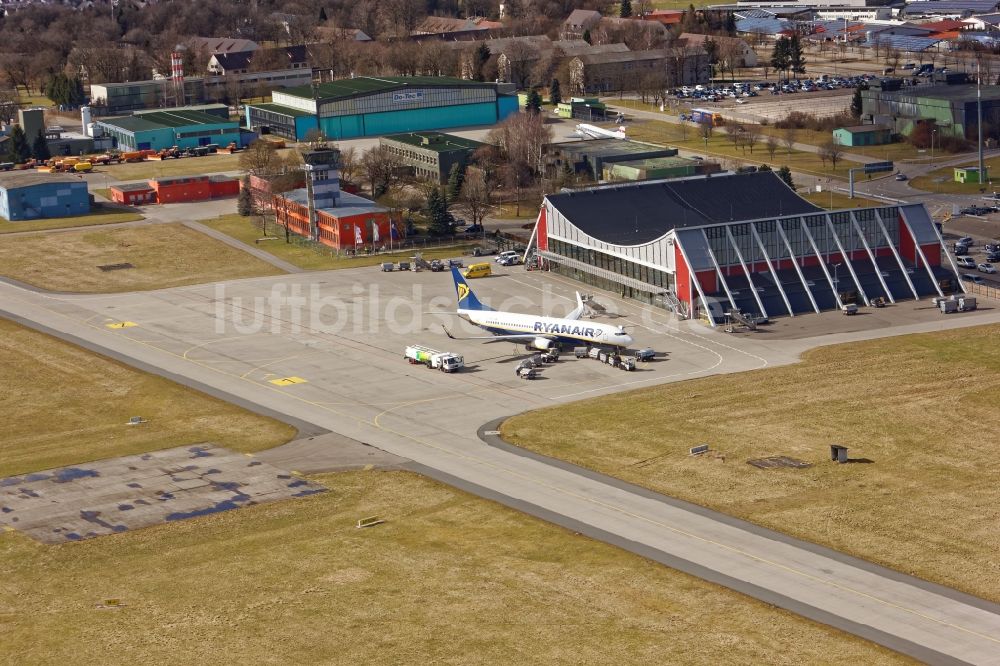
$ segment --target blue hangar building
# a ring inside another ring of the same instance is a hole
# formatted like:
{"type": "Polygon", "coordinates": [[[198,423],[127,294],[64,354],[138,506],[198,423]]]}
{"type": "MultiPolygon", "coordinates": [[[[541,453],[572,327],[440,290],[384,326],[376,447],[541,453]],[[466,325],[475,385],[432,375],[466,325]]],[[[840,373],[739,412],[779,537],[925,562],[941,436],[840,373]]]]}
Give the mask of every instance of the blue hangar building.
{"type": "Polygon", "coordinates": [[[233,120],[200,110],[178,108],[140,113],[130,116],[97,120],[95,125],[102,133],[113,137],[115,147],[123,151],[154,150],[168,149],[175,146],[184,149],[213,144],[223,146],[233,143],[242,148],[241,132],[238,121],[233,120]]]}
{"type": "Polygon", "coordinates": [[[78,177],[64,174],[51,174],[28,171],[0,173],[0,216],[10,221],[39,219],[83,215],[90,212],[90,197],[86,182],[78,177]]]}
{"type": "Polygon", "coordinates": [[[246,128],[261,134],[272,134],[298,141],[303,140],[310,131],[318,129],[334,140],[465,126],[493,124],[518,111],[517,95],[501,92],[508,84],[472,81],[447,77],[412,77],[362,77],[273,91],[271,103],[251,104],[246,105],[246,128]]]}

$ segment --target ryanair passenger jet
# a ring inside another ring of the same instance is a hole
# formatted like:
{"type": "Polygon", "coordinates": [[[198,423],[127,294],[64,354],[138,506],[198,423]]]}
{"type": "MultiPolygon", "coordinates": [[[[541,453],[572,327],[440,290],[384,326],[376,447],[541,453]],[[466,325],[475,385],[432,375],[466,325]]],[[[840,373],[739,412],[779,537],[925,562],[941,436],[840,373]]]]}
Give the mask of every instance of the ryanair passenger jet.
{"type": "Polygon", "coordinates": [[[475,295],[456,267],[452,269],[458,300],[457,315],[494,335],[489,336],[458,338],[445,329],[446,334],[453,339],[467,339],[506,340],[521,342],[534,349],[543,350],[554,348],[562,344],[577,346],[588,345],[603,345],[625,348],[633,342],[632,337],[626,334],[623,327],[597,323],[584,323],[579,320],[584,311],[584,305],[579,293],[575,294],[578,306],[564,318],[543,317],[517,313],[496,311],[482,304],[475,295]]]}

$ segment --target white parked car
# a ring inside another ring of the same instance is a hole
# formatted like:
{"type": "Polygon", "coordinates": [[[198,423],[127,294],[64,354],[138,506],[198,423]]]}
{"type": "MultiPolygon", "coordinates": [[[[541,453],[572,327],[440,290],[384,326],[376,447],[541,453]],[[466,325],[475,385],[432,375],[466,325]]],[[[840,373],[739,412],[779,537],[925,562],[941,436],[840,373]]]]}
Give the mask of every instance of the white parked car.
{"type": "Polygon", "coordinates": [[[990,263],[986,263],[984,262],[977,265],[978,271],[989,274],[993,274],[997,272],[996,268],[990,263]]]}
{"type": "Polygon", "coordinates": [[[495,261],[498,263],[502,263],[502,262],[511,258],[519,257],[519,253],[515,251],[504,251],[496,256],[495,261]]]}
{"type": "Polygon", "coordinates": [[[961,256],[956,258],[956,262],[959,267],[968,268],[977,268],[977,264],[973,258],[969,256],[961,256]]]}

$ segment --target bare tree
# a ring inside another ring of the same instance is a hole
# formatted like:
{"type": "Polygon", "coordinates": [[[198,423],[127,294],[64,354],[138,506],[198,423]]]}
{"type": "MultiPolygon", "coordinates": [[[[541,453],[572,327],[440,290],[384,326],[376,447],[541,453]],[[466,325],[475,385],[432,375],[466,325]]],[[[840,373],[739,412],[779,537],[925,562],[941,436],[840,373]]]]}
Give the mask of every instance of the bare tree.
{"type": "Polygon", "coordinates": [[[479,169],[472,168],[467,171],[457,203],[456,208],[474,224],[481,224],[487,213],[490,206],[490,199],[491,189],[483,174],[479,169]]]}
{"type": "Polygon", "coordinates": [[[844,153],[843,152],[843,147],[831,140],[829,140],[820,146],[819,149],[820,156],[825,165],[826,161],[829,160],[831,164],[831,168],[835,170],[844,153]]]}
{"type": "Polygon", "coordinates": [[[749,148],[752,155],[753,153],[754,145],[760,140],[760,126],[753,124],[748,124],[745,128],[744,139],[746,144],[749,148]]]}
{"type": "Polygon", "coordinates": [[[798,136],[797,130],[793,127],[789,127],[784,130],[782,138],[782,142],[786,148],[787,154],[791,154],[793,148],[798,136]]]}
{"type": "Polygon", "coordinates": [[[773,161],[777,149],[779,144],[778,138],[772,134],[768,134],[765,140],[765,147],[769,155],[770,160],[773,161]]]}
{"type": "Polygon", "coordinates": [[[741,142],[744,131],[744,127],[741,125],[733,123],[729,123],[724,126],[724,130],[727,136],[734,146],[734,148],[738,148],[741,142]]]}
{"type": "Polygon", "coordinates": [[[0,121],[8,123],[12,122],[17,116],[17,112],[20,107],[17,95],[15,91],[4,90],[0,92],[0,121]]]}
{"type": "Polygon", "coordinates": [[[241,170],[248,174],[257,175],[270,175],[276,173],[280,165],[281,160],[273,143],[259,139],[252,142],[239,156],[238,163],[241,170]]]}
{"type": "Polygon", "coordinates": [[[368,150],[361,160],[361,167],[370,186],[371,196],[376,199],[386,193],[398,180],[398,170],[401,164],[397,156],[393,154],[387,146],[377,145],[368,150]]]}
{"type": "Polygon", "coordinates": [[[340,168],[341,180],[353,184],[360,168],[359,160],[356,148],[352,146],[341,150],[340,153],[340,168]]]}

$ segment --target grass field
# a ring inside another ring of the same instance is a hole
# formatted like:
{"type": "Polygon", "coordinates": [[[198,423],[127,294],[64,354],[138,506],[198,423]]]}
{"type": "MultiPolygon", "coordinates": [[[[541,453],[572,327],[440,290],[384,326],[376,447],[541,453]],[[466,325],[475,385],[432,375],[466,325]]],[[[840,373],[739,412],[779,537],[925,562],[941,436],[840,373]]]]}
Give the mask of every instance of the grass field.
{"type": "MultiPolygon", "coordinates": [[[[844,152],[886,160],[900,161],[927,158],[926,152],[922,153],[905,141],[890,144],[876,146],[842,147],[844,152]]],[[[796,133],[796,141],[800,143],[820,146],[831,139],[831,134],[827,132],[798,129],[796,133]]],[[[659,108],[651,104],[647,104],[637,100],[615,100],[608,100],[612,105],[659,113],[659,108]]],[[[758,128],[763,135],[772,134],[780,140],[785,134],[785,130],[765,125],[758,128]]],[[[676,117],[676,112],[667,109],[663,114],[672,118],[676,117]]],[[[697,132],[697,128],[693,125],[689,125],[689,137],[697,132]]],[[[680,124],[672,123],[678,127],[677,134],[680,134],[680,124]]],[[[723,128],[717,128],[717,132],[724,134],[723,128]]],[[[752,107],[744,107],[748,112],[752,112],[752,107]]],[[[784,147],[779,147],[779,153],[784,153],[784,147]]]]}
{"type": "Polygon", "coordinates": [[[255,276],[281,274],[280,269],[177,223],[103,230],[83,230],[60,233],[56,242],[50,235],[43,234],[0,239],[0,274],[49,290],[98,293],[154,289],[255,276]],[[135,268],[103,272],[97,266],[127,262],[135,268]]]}
{"type": "Polygon", "coordinates": [[[268,224],[268,235],[279,239],[255,243],[263,235],[262,230],[252,218],[246,218],[233,214],[202,222],[207,226],[211,227],[243,242],[256,247],[306,270],[324,270],[373,266],[386,262],[407,261],[416,251],[420,251],[425,259],[442,259],[461,256],[477,243],[463,243],[444,247],[412,248],[399,252],[367,256],[349,257],[338,257],[331,248],[316,250],[309,246],[284,242],[284,228],[268,224]]]}
{"type": "Polygon", "coordinates": [[[815,205],[830,210],[838,210],[846,208],[867,207],[880,205],[880,202],[859,197],[852,199],[846,194],[835,192],[829,190],[818,193],[814,191],[809,192],[801,190],[797,194],[815,205]]]}
{"type": "Polygon", "coordinates": [[[0,402],[4,415],[0,433],[0,477],[121,455],[131,454],[210,440],[235,450],[253,452],[291,440],[296,431],[289,426],[251,413],[153,375],[147,374],[0,318],[0,402]],[[140,415],[150,421],[140,427],[124,426],[130,416],[140,415]]]}
{"type": "Polygon", "coordinates": [[[769,156],[762,137],[752,151],[735,147],[722,128],[716,128],[706,142],[698,133],[698,128],[688,124],[685,137],[684,126],[668,122],[652,120],[636,120],[628,126],[628,134],[631,139],[655,144],[681,147],[724,160],[732,160],[752,164],[767,164],[776,169],[782,166],[788,166],[793,172],[806,173],[818,177],[847,179],[847,170],[858,164],[842,160],[834,171],[828,164],[825,168],[816,153],[796,150],[788,151],[780,145],[772,160],[769,156]]]}
{"type": "Polygon", "coordinates": [[[99,171],[111,178],[121,181],[140,181],[156,178],[195,175],[238,170],[239,154],[213,154],[200,157],[188,157],[176,159],[157,160],[101,166],[99,171]]]}
{"type": "Polygon", "coordinates": [[[1000,427],[1000,326],[900,337],[818,349],[794,366],[689,381],[543,410],[513,418],[503,425],[504,436],[514,443],[746,519],[750,521],[993,600],[1000,600],[996,555],[1000,548],[1000,493],[996,472],[996,433],[1000,427]],[[815,464],[810,470],[760,470],[746,464],[747,459],[786,454],[815,464]],[[873,464],[830,464],[828,446],[831,442],[849,446],[851,458],[873,460],[873,464]],[[725,464],[686,455],[689,447],[705,442],[726,456],[725,464]],[[608,429],[608,423],[628,424],[608,429]]]}
{"type": "Polygon", "coordinates": [[[0,218],[0,235],[17,232],[68,228],[109,224],[134,221],[144,219],[138,212],[123,211],[116,209],[106,208],[97,203],[90,214],[81,216],[54,218],[39,220],[9,222],[0,218]]]}
{"type": "MultiPolygon", "coordinates": [[[[957,194],[976,195],[980,193],[980,189],[984,188],[987,193],[993,193],[1000,187],[998,183],[982,185],[975,183],[959,183],[954,180],[954,166],[949,166],[932,171],[925,175],[911,179],[910,184],[914,188],[929,192],[948,194],[957,194]]],[[[992,174],[1000,168],[1000,158],[985,159],[988,173],[992,174]]],[[[977,165],[977,159],[974,155],[964,165],[973,166],[977,165]]]]}
{"type": "Polygon", "coordinates": [[[881,648],[668,569],[654,563],[408,473],[371,471],[315,476],[330,492],[76,543],[43,547],[16,533],[0,534],[0,626],[6,651],[25,663],[107,664],[109,653],[128,663],[547,664],[674,663],[715,665],[833,663],[902,664],[910,662],[881,648]],[[384,525],[362,531],[353,526],[359,517],[375,514],[388,520],[384,525]],[[113,611],[94,608],[109,597],[119,599],[124,606],[113,611]]]}

